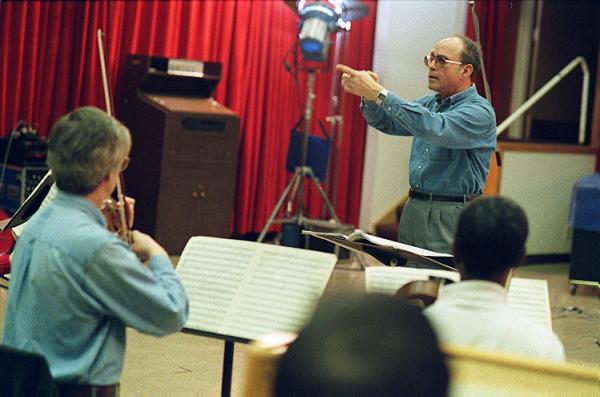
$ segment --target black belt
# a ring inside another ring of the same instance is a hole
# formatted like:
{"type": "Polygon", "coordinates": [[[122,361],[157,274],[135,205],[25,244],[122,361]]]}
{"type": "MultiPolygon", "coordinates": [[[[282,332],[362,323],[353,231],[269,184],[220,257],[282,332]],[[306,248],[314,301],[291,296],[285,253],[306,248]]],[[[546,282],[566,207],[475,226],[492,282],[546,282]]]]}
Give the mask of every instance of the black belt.
{"type": "Polygon", "coordinates": [[[414,199],[421,200],[433,201],[456,202],[469,202],[481,196],[479,195],[467,195],[447,194],[429,193],[411,189],[409,191],[409,197],[414,199]]]}
{"type": "Polygon", "coordinates": [[[104,386],[59,383],[57,384],[61,397],[115,397],[119,396],[119,384],[104,386]]]}

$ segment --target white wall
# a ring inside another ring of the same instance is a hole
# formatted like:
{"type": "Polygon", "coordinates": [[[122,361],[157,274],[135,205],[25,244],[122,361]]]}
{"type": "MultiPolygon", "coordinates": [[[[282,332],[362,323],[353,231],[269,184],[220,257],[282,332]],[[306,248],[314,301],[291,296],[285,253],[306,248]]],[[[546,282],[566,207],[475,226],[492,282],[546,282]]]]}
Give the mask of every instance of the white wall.
{"type": "Polygon", "coordinates": [[[500,193],[515,200],[523,207],[528,216],[530,233],[527,243],[528,255],[559,254],[570,253],[572,237],[568,228],[568,215],[573,185],[577,180],[594,172],[596,158],[596,154],[543,153],[536,152],[504,152],[501,178],[500,183],[500,193]]]}
{"type": "MultiPolygon", "coordinates": [[[[383,86],[407,99],[414,99],[428,93],[427,84],[427,69],[423,64],[423,58],[440,39],[459,33],[464,33],[466,20],[467,2],[463,0],[457,1],[435,1],[379,0],[377,7],[377,14],[373,70],[379,74],[383,86]]],[[[366,230],[372,230],[375,222],[408,192],[408,162],[412,138],[388,136],[370,127],[367,132],[361,206],[360,227],[366,230]]]]}

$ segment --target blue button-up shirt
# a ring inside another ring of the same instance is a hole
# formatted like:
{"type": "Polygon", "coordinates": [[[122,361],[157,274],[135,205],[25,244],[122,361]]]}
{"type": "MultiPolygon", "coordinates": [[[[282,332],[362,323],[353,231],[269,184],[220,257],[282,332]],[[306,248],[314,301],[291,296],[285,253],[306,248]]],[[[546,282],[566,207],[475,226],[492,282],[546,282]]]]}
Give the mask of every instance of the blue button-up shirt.
{"type": "Polygon", "coordinates": [[[4,343],[9,346],[42,354],[46,357],[53,377],[60,382],[101,385],[118,383],[122,371],[125,345],[125,327],[130,326],[142,332],[154,335],[163,335],[181,330],[188,316],[188,302],[184,289],[166,256],[151,257],[149,268],[144,266],[126,244],[107,230],[103,216],[91,202],[83,197],[59,191],[54,201],[48,206],[38,211],[29,221],[16,245],[12,258],[8,300],[4,322],[4,343]]]}
{"type": "Polygon", "coordinates": [[[478,194],[482,192],[496,145],[496,122],[494,110],[486,100],[477,93],[475,86],[471,85],[468,89],[442,100],[439,95],[428,95],[411,102],[405,100],[390,91],[380,107],[372,102],[362,101],[361,110],[369,125],[391,135],[414,136],[409,163],[409,181],[412,188],[433,193],[466,194],[478,194]]]}

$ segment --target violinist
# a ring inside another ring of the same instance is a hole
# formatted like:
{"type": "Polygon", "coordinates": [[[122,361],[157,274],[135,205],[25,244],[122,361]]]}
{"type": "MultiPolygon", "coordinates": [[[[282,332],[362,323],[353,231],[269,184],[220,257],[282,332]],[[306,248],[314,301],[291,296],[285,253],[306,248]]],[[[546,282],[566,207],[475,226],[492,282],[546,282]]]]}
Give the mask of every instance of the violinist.
{"type": "Polygon", "coordinates": [[[462,281],[444,286],[440,291],[437,300],[424,311],[436,331],[441,342],[461,345],[465,345],[552,360],[564,361],[565,357],[562,343],[552,331],[522,317],[507,306],[507,287],[512,270],[524,260],[526,250],[525,245],[528,232],[528,222],[524,210],[515,202],[507,198],[497,196],[476,199],[460,213],[453,249],[462,281]]]}
{"type": "Polygon", "coordinates": [[[166,251],[149,236],[133,230],[131,246],[109,230],[100,209],[115,188],[120,173],[126,165],[131,144],[130,132],[119,122],[98,108],[82,107],[64,116],[52,127],[49,144],[48,164],[55,177],[58,190],[56,197],[29,220],[16,244],[12,259],[11,279],[4,325],[4,343],[8,346],[41,354],[47,358],[51,374],[57,383],[62,396],[118,396],[118,384],[123,368],[126,325],[145,333],[158,336],[180,331],[188,317],[188,300],[166,251]],[[145,267],[140,258],[149,260],[145,267]]]}

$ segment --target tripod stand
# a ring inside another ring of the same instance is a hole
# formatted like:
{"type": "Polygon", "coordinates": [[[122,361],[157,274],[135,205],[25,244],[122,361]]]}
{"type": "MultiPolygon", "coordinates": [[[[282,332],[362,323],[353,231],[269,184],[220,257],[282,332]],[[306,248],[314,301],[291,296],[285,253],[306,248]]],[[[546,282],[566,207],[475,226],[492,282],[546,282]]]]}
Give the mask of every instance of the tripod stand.
{"type": "Polygon", "coordinates": [[[293,176],[279,199],[266,224],[257,240],[259,242],[263,241],[269,228],[275,221],[275,219],[287,197],[290,208],[295,195],[297,202],[296,214],[288,218],[282,219],[279,223],[294,223],[301,227],[313,225],[322,225],[327,224],[328,227],[340,227],[341,223],[332,204],[311,167],[307,165],[309,137],[310,121],[312,117],[312,102],[314,98],[313,88],[315,71],[309,69],[307,77],[307,95],[305,112],[304,117],[304,129],[302,149],[302,157],[301,164],[295,168],[293,176]],[[332,218],[331,221],[318,220],[310,219],[304,215],[304,183],[306,177],[314,183],[326,207],[332,218]]]}

